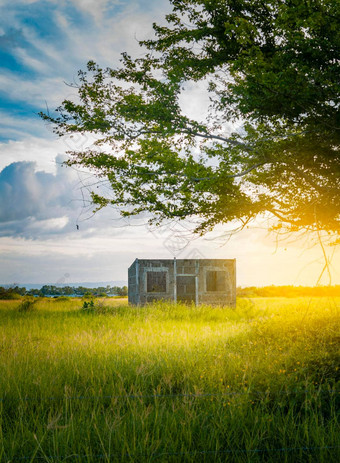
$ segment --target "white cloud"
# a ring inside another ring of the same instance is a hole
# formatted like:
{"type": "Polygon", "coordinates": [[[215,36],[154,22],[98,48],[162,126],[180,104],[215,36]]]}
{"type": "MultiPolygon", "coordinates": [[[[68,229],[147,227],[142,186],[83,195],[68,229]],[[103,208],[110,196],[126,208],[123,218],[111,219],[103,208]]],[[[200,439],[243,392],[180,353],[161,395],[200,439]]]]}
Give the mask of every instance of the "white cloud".
{"type": "MultiPolygon", "coordinates": [[[[19,141],[11,141],[3,143],[0,143],[0,170],[13,162],[34,161],[38,170],[43,170],[50,173],[55,173],[57,168],[56,157],[61,153],[65,152],[65,145],[63,139],[53,139],[41,138],[29,136],[19,141]]],[[[23,120],[20,125],[20,119],[18,119],[18,130],[24,130],[27,121],[23,120]]]]}
{"type": "MultiPolygon", "coordinates": [[[[37,114],[33,117],[17,115],[14,111],[12,115],[0,110],[0,136],[6,138],[10,138],[10,133],[15,134],[13,142],[12,139],[9,143],[16,143],[14,140],[26,139],[29,145],[30,145],[32,137],[31,134],[42,133],[45,137],[41,139],[36,137],[36,142],[39,143],[46,141],[46,137],[52,134],[52,128],[47,126],[37,114]]],[[[0,169],[4,164],[4,156],[0,157],[0,169]]],[[[0,143],[0,153],[1,151],[4,143],[0,143]]],[[[27,159],[32,161],[33,158],[27,159]]]]}
{"type": "Polygon", "coordinates": [[[69,232],[66,226],[69,222],[69,218],[75,215],[77,206],[74,200],[74,192],[77,188],[78,178],[72,170],[58,166],[57,170],[55,175],[41,171],[37,171],[34,162],[15,162],[4,168],[0,173],[0,193],[2,200],[0,206],[0,236],[21,236],[34,239],[47,235],[69,232]]]}
{"type": "Polygon", "coordinates": [[[66,216],[62,216],[64,217],[61,217],[49,219],[39,221],[39,226],[43,231],[52,232],[50,231],[60,230],[64,229],[69,222],[69,218],[66,216]]]}
{"type": "Polygon", "coordinates": [[[95,20],[99,27],[101,22],[104,18],[107,11],[109,7],[112,8],[112,6],[122,4],[123,2],[116,0],[71,0],[74,5],[80,10],[84,12],[89,13],[95,20]]]}
{"type": "Polygon", "coordinates": [[[46,62],[43,61],[43,59],[37,59],[32,56],[30,56],[26,50],[22,48],[19,47],[15,49],[15,52],[16,56],[19,60],[19,61],[27,67],[32,69],[37,72],[42,73],[46,73],[50,71],[50,69],[46,62]]]}
{"type": "Polygon", "coordinates": [[[29,80],[23,76],[19,76],[15,73],[11,72],[3,72],[0,76],[0,90],[10,99],[28,104],[38,108],[44,111],[46,102],[54,108],[60,104],[65,94],[65,83],[61,77],[33,78],[29,80]]]}

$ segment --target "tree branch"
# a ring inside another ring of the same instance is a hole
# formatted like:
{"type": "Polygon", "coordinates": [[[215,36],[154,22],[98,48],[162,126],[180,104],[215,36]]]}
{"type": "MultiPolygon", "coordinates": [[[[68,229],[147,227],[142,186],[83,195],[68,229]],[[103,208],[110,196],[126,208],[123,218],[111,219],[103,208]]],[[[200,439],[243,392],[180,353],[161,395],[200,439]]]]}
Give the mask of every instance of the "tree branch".
{"type": "MultiPolygon", "coordinates": [[[[199,177],[194,177],[181,173],[173,171],[147,171],[149,172],[144,172],[141,174],[146,175],[175,175],[178,177],[182,177],[190,179],[188,180],[199,181],[214,180],[220,177],[219,176],[199,177]]],[[[265,162],[261,162],[256,164],[241,172],[236,174],[232,174],[224,176],[223,178],[234,178],[241,177],[245,175],[258,167],[262,166],[268,163],[267,161],[265,162]]],[[[143,166],[133,165],[133,167],[140,168],[144,168],[143,166]]]]}
{"type": "Polygon", "coordinates": [[[183,130],[182,133],[186,133],[199,137],[209,139],[213,139],[226,142],[231,144],[235,146],[241,147],[247,150],[248,151],[253,151],[253,148],[239,141],[217,135],[201,133],[193,131],[189,129],[185,130],[183,130]]]}

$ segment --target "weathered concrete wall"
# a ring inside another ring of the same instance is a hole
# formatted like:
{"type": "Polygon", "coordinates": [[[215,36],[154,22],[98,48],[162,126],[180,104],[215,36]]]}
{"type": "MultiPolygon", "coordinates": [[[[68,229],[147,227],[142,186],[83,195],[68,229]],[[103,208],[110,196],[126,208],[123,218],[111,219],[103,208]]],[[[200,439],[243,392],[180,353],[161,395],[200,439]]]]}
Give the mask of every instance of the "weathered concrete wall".
{"type": "Polygon", "coordinates": [[[137,261],[133,261],[135,262],[129,267],[128,272],[128,300],[130,304],[137,305],[139,304],[139,291],[137,281],[137,276],[138,266],[137,261]]]}
{"type": "Polygon", "coordinates": [[[173,300],[174,292],[174,281],[173,260],[142,260],[136,259],[129,269],[129,303],[133,304],[144,305],[150,302],[161,300],[173,300]],[[157,277],[155,280],[154,289],[152,292],[148,291],[148,282],[149,284],[149,290],[152,283],[150,276],[148,273],[153,274],[157,273],[161,275],[159,280],[163,280],[161,276],[165,274],[165,291],[158,291],[157,288],[157,277]],[[130,288],[130,280],[132,284],[130,288]]]}
{"type": "Polygon", "coordinates": [[[168,300],[182,302],[215,305],[227,305],[234,306],[236,302],[236,259],[182,259],[174,260],[166,259],[162,260],[136,259],[129,269],[128,274],[128,298],[130,304],[142,305],[159,300],[168,300]],[[177,283],[175,286],[175,278],[177,283]]]}
{"type": "Polygon", "coordinates": [[[199,304],[236,306],[236,259],[205,259],[203,265],[200,265],[199,280],[199,304]],[[208,272],[222,272],[221,283],[224,282],[224,288],[218,288],[212,292],[207,286],[207,282],[208,272]]]}

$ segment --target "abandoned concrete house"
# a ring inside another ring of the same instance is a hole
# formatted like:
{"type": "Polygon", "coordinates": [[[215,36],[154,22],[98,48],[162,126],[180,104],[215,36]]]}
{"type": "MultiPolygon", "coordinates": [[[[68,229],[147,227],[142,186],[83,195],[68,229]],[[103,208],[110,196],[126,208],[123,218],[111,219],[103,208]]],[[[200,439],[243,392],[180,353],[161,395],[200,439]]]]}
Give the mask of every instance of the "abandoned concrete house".
{"type": "Polygon", "coordinates": [[[168,300],[178,302],[201,304],[234,306],[236,302],[236,259],[166,259],[162,260],[142,259],[136,259],[128,270],[128,299],[130,304],[137,305],[143,305],[158,300],[168,300]]]}

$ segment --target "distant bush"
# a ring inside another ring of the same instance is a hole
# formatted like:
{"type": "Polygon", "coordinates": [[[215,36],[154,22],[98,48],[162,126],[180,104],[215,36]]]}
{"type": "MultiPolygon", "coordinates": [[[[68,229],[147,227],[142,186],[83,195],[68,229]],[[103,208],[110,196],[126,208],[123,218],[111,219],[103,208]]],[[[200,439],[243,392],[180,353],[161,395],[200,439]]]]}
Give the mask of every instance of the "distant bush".
{"type": "Polygon", "coordinates": [[[25,298],[21,303],[18,308],[19,312],[27,312],[32,311],[34,306],[36,302],[36,300],[29,298],[25,298]]]}
{"type": "Polygon", "coordinates": [[[93,300],[90,301],[84,301],[83,303],[82,310],[87,312],[89,313],[100,314],[107,313],[110,309],[108,306],[104,305],[105,304],[101,301],[96,300],[96,302],[93,300]]]}
{"type": "Polygon", "coordinates": [[[94,308],[94,301],[92,300],[88,302],[86,301],[83,302],[82,310],[93,310],[94,308]]]}

